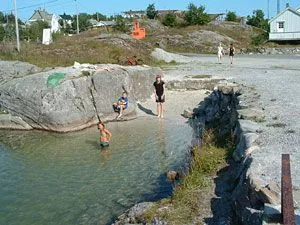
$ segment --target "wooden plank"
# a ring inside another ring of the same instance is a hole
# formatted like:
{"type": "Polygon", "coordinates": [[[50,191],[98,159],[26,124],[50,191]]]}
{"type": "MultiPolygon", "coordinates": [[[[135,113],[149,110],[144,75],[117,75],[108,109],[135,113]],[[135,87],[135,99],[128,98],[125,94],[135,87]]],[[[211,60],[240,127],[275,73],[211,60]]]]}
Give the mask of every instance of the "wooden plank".
{"type": "Polygon", "coordinates": [[[294,206],[292,188],[291,172],[290,167],[290,155],[288,154],[282,154],[282,168],[281,189],[281,207],[283,223],[285,225],[296,225],[295,221],[294,206]]]}

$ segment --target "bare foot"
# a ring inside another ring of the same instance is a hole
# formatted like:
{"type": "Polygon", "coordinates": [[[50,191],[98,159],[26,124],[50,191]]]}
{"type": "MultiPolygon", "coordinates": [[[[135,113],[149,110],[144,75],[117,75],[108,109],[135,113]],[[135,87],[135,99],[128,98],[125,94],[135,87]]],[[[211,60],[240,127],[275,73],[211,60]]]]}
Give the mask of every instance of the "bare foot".
{"type": "Polygon", "coordinates": [[[122,116],[122,114],[119,114],[117,117],[117,119],[121,118],[122,116]]]}

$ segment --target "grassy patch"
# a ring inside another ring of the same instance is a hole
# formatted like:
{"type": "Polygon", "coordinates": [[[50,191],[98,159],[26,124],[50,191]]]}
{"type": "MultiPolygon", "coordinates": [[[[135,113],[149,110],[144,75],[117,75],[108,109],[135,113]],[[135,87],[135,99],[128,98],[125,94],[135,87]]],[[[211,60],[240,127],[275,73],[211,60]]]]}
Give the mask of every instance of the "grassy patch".
{"type": "Polygon", "coordinates": [[[22,42],[21,45],[21,52],[19,53],[13,50],[0,51],[0,60],[16,60],[28,62],[43,68],[48,67],[65,66],[69,66],[73,65],[75,61],[82,63],[102,64],[109,63],[120,63],[121,58],[132,57],[137,56],[135,57],[145,63],[152,64],[152,59],[150,55],[152,49],[145,45],[145,43],[139,42],[132,40],[127,41],[122,44],[113,41],[113,38],[102,41],[96,37],[101,33],[96,30],[92,30],[71,37],[69,36],[64,36],[59,38],[53,43],[47,46],[42,44],[22,42]]]}
{"type": "Polygon", "coordinates": [[[8,112],[6,110],[2,109],[0,109],[0,115],[3,114],[8,114],[8,112]]]}
{"type": "Polygon", "coordinates": [[[257,123],[261,123],[266,122],[265,116],[260,116],[262,117],[258,116],[251,116],[253,117],[249,117],[246,119],[253,121],[257,123]]]}
{"type": "Polygon", "coordinates": [[[205,132],[202,136],[202,146],[193,146],[191,153],[192,157],[191,162],[191,166],[188,174],[182,178],[181,182],[174,190],[173,194],[170,198],[164,199],[158,202],[144,214],[144,219],[147,221],[153,221],[154,216],[167,220],[169,224],[174,224],[178,225],[185,224],[189,224],[193,222],[194,218],[201,215],[201,210],[208,205],[203,206],[203,194],[208,195],[202,191],[212,186],[212,181],[211,177],[222,167],[226,164],[227,160],[232,154],[234,149],[235,143],[234,139],[232,135],[228,135],[225,137],[217,137],[212,130],[205,132]]]}
{"type": "Polygon", "coordinates": [[[280,128],[285,128],[286,126],[286,124],[282,123],[273,123],[272,124],[268,124],[265,126],[269,127],[280,128]]]}

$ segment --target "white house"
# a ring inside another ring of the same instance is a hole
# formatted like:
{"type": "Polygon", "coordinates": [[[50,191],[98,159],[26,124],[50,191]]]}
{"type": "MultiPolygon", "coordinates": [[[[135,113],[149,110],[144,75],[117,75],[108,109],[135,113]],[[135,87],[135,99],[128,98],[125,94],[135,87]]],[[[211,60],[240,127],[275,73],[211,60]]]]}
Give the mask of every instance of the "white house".
{"type": "Polygon", "coordinates": [[[30,25],[35,22],[38,21],[43,21],[47,22],[51,31],[51,33],[59,31],[61,27],[59,23],[60,17],[55,15],[56,14],[51,14],[45,11],[45,9],[38,9],[37,11],[36,9],[34,13],[27,22],[28,25],[30,25]]]}
{"type": "Polygon", "coordinates": [[[296,9],[291,8],[287,5],[286,9],[282,12],[277,15],[269,21],[270,27],[269,40],[279,41],[283,41],[300,40],[300,8],[296,9]]]}

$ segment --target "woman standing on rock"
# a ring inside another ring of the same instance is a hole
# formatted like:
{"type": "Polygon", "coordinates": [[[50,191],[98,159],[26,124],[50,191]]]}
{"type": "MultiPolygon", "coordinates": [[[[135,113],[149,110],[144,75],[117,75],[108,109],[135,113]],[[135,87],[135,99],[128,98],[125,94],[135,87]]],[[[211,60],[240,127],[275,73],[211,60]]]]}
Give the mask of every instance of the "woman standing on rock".
{"type": "Polygon", "coordinates": [[[230,45],[229,51],[230,63],[233,64],[233,58],[235,54],[235,49],[232,43],[230,45]]]}
{"type": "Polygon", "coordinates": [[[163,118],[163,104],[165,101],[165,90],[164,84],[165,86],[164,80],[163,82],[160,75],[157,75],[156,78],[156,80],[153,85],[154,85],[155,88],[154,93],[156,97],[157,107],[157,114],[158,118],[163,118]]]}

